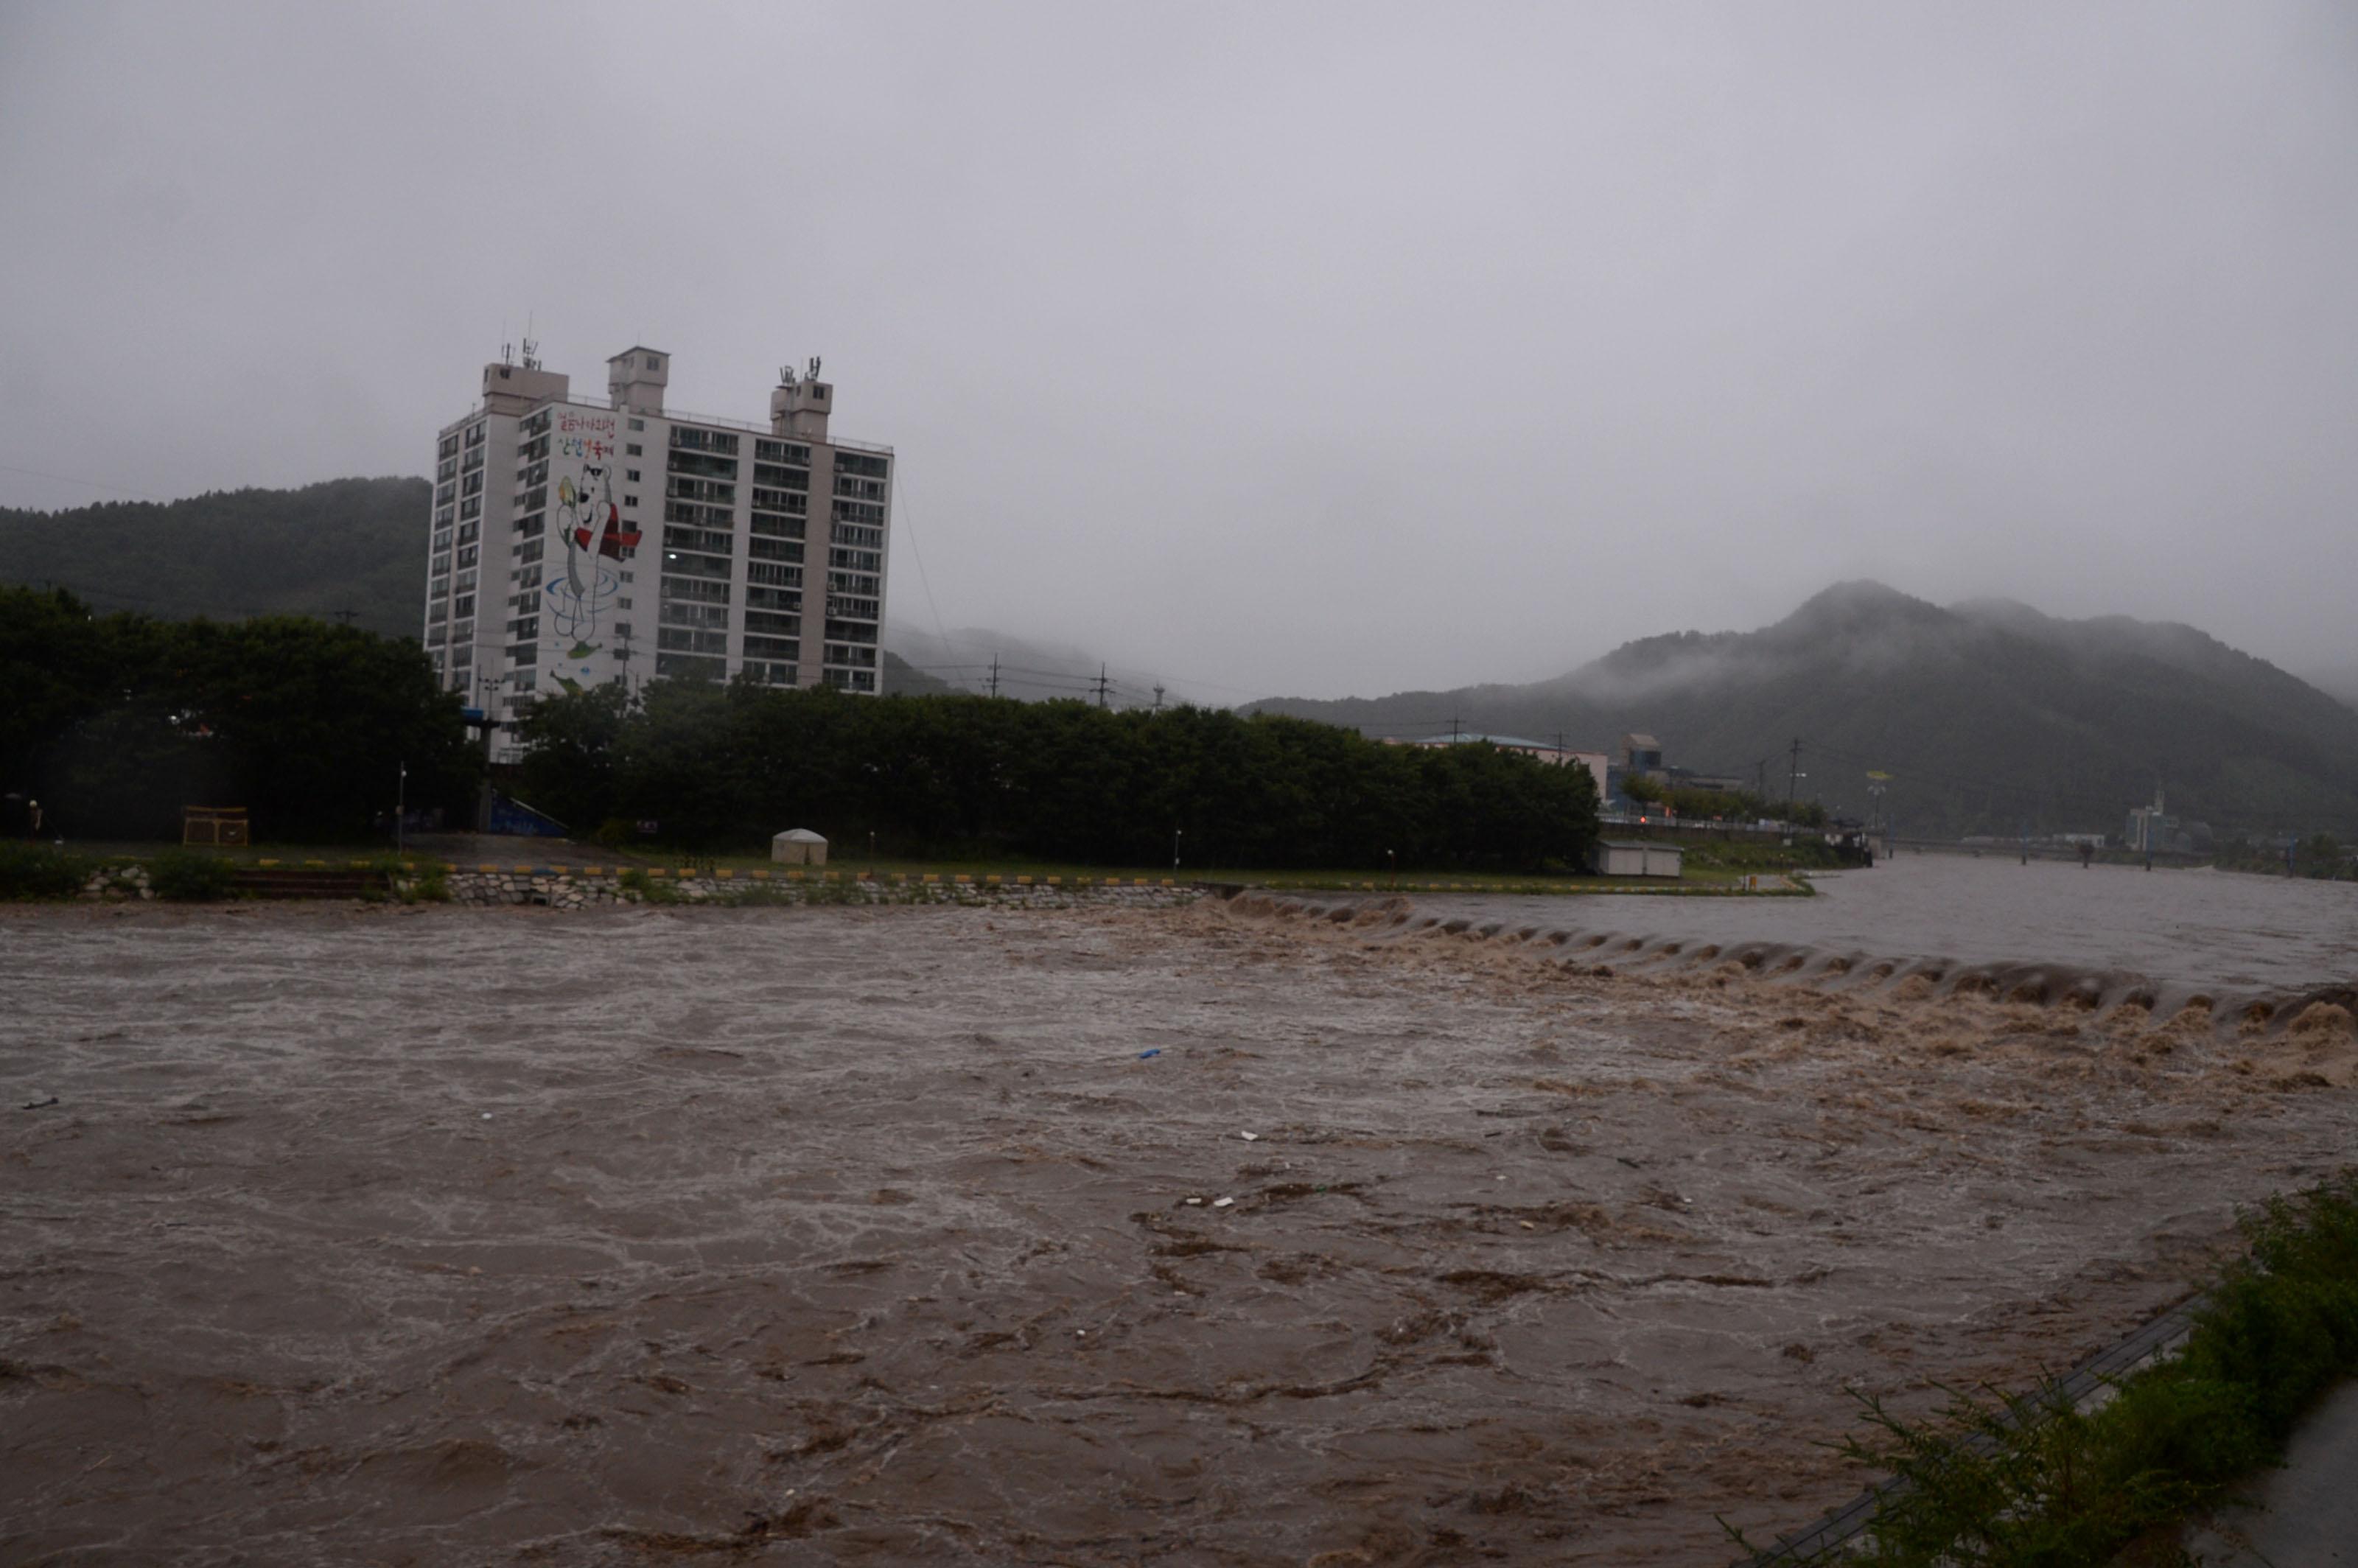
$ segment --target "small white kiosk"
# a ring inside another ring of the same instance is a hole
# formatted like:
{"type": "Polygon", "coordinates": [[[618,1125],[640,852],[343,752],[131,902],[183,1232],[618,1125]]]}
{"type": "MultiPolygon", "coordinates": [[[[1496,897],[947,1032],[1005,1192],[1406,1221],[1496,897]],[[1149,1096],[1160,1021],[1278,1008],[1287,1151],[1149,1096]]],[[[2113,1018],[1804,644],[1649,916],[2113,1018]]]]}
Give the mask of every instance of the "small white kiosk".
{"type": "Polygon", "coordinates": [[[1591,854],[1591,870],[1605,876],[1680,878],[1682,867],[1682,850],[1678,845],[1651,841],[1628,841],[1599,840],[1591,854]]]}
{"type": "Polygon", "coordinates": [[[828,839],[809,829],[795,828],[775,834],[772,841],[772,856],[773,863],[818,866],[827,864],[828,839]]]}

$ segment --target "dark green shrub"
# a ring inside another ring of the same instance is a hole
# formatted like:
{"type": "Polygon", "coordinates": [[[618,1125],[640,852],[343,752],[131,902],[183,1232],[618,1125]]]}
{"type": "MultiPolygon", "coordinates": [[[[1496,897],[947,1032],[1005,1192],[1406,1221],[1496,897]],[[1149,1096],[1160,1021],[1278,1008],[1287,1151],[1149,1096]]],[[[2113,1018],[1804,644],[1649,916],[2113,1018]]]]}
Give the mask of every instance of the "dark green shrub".
{"type": "Polygon", "coordinates": [[[2295,1423],[2324,1390],[2358,1370],[2358,1175],[2347,1173],[2304,1195],[2274,1200],[2244,1223],[2251,1252],[2222,1272],[2180,1356],[2126,1379],[2111,1402],[2092,1413],[2073,1408],[2053,1379],[2028,1394],[1956,1392],[1943,1413],[1922,1422],[1903,1420],[1866,1400],[1870,1435],[1845,1442],[1845,1454],[1898,1478],[1863,1550],[1831,1549],[1810,1562],[1855,1568],[2107,1568],[2128,1545],[2168,1529],[2243,1476],[2277,1461],[2295,1423]]]}
{"type": "Polygon", "coordinates": [[[0,901],[50,901],[74,898],[84,887],[92,866],[85,858],[38,843],[0,842],[0,901]]]}
{"type": "Polygon", "coordinates": [[[406,885],[404,902],[448,903],[450,899],[447,868],[441,861],[417,862],[413,869],[401,871],[397,874],[406,885]]]}
{"type": "Polygon", "coordinates": [[[213,856],[178,850],[158,855],[149,862],[150,886],[159,899],[186,902],[224,901],[237,896],[234,862],[213,856]]]}

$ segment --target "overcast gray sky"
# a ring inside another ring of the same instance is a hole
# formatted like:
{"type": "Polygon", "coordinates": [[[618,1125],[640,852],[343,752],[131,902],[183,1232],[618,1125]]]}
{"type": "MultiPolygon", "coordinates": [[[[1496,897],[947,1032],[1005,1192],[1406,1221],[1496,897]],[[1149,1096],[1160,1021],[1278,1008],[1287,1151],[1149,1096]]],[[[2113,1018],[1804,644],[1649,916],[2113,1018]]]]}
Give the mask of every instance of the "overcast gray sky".
{"type": "Polygon", "coordinates": [[[2006,593],[2053,612],[2184,619],[2295,669],[2358,659],[2358,10],[2345,5],[142,5],[0,3],[0,504],[72,506],[110,493],[23,470],[153,496],[427,469],[434,430],[469,406],[483,362],[532,319],[547,364],[601,392],[603,358],[639,341],[673,351],[675,406],[758,418],[780,362],[824,354],[843,433],[894,443],[902,455],[891,616],[920,626],[991,626],[1170,673],[1198,698],[1358,693],[1554,675],[1633,635],[1760,625],[1834,579],[1868,575],[1932,600],[2006,593]]]}

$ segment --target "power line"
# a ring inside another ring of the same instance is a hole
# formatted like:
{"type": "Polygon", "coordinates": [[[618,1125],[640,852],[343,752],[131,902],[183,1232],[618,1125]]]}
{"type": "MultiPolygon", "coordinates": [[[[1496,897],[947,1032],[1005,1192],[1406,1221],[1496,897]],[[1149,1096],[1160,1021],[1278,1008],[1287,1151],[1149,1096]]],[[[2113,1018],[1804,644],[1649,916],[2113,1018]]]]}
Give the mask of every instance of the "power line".
{"type": "Polygon", "coordinates": [[[123,486],[84,480],[11,464],[0,464],[0,470],[37,477],[91,489],[127,495],[160,504],[174,504],[172,501],[123,486]]]}
{"type": "Polygon", "coordinates": [[[905,526],[904,532],[910,542],[912,555],[917,566],[921,583],[936,625],[936,631],[945,645],[949,642],[939,614],[938,608],[931,590],[929,578],[925,568],[915,533],[913,514],[908,508],[905,482],[899,460],[894,460],[889,471],[888,481],[901,501],[900,512],[905,526]]]}

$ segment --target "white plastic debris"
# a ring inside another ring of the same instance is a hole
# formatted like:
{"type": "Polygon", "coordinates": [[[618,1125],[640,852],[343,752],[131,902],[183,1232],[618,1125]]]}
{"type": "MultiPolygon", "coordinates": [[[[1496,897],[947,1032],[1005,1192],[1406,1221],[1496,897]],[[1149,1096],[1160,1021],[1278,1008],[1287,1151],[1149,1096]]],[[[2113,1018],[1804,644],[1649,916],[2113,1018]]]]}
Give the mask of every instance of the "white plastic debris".
{"type": "Polygon", "coordinates": [[[1244,1141],[1258,1141],[1259,1135],[1255,1132],[1249,1130],[1239,1132],[1239,1137],[1244,1141]]]}
{"type": "Polygon", "coordinates": [[[1231,1196],[1223,1196],[1214,1200],[1212,1206],[1218,1208],[1225,1208],[1232,1206],[1235,1201],[1231,1196]]]}
{"type": "Polygon", "coordinates": [[[1184,1198],[1184,1202],[1186,1206],[1201,1206],[1205,1201],[1196,1195],[1184,1198]]]}
{"type": "Polygon", "coordinates": [[[489,1120],[493,1119],[493,1113],[489,1112],[485,1112],[481,1115],[481,1119],[489,1120]]]}

